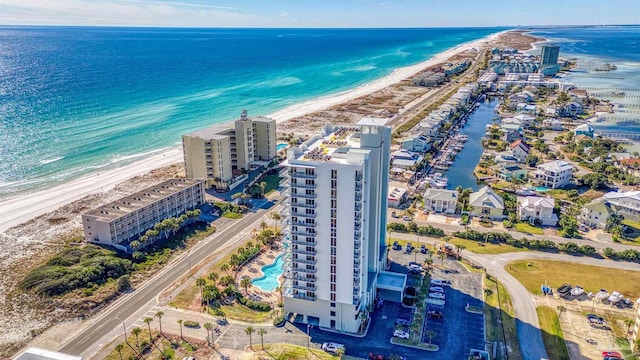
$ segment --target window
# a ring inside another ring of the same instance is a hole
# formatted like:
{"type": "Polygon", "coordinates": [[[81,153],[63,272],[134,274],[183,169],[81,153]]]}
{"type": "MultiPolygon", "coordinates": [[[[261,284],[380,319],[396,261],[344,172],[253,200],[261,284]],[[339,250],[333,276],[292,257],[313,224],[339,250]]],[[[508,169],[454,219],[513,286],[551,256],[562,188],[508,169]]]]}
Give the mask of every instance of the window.
{"type": "Polygon", "coordinates": [[[330,308],[331,307],[335,308],[336,307],[336,303],[335,302],[331,302],[330,304],[330,308]]]}
{"type": "Polygon", "coordinates": [[[331,169],[331,179],[337,179],[337,170],[333,169],[332,171],[331,169]]]}
{"type": "Polygon", "coordinates": [[[336,316],[336,312],[334,311],[330,311],[330,316],[335,317],[336,316]]]}
{"type": "Polygon", "coordinates": [[[337,301],[336,300],[336,295],[335,293],[331,293],[330,296],[330,300],[333,302],[337,301]]]}

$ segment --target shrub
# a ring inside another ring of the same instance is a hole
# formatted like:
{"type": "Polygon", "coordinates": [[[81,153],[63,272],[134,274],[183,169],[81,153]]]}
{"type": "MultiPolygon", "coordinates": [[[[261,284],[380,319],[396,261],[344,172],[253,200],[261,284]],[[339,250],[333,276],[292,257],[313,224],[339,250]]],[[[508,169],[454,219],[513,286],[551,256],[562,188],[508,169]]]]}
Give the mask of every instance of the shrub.
{"type": "Polygon", "coordinates": [[[615,250],[609,247],[608,247],[603,250],[604,255],[609,258],[614,258],[616,257],[616,253],[615,250]]]}
{"type": "Polygon", "coordinates": [[[125,275],[120,277],[117,281],[117,285],[118,291],[123,292],[129,290],[131,287],[131,283],[129,275],[125,275]]]}
{"type": "Polygon", "coordinates": [[[199,323],[199,322],[188,320],[187,320],[183,322],[183,324],[184,326],[190,328],[198,328],[200,326],[199,323]]]}
{"type": "Polygon", "coordinates": [[[274,326],[278,327],[282,326],[285,322],[284,316],[282,315],[278,315],[280,316],[275,317],[273,321],[274,326]]]}
{"type": "Polygon", "coordinates": [[[253,310],[261,311],[265,312],[271,310],[271,305],[268,303],[260,301],[256,301],[249,299],[245,297],[239,297],[238,300],[241,304],[253,310]]]}
{"type": "Polygon", "coordinates": [[[400,223],[389,223],[387,226],[388,230],[396,232],[408,232],[408,230],[406,226],[404,224],[400,223]]]}

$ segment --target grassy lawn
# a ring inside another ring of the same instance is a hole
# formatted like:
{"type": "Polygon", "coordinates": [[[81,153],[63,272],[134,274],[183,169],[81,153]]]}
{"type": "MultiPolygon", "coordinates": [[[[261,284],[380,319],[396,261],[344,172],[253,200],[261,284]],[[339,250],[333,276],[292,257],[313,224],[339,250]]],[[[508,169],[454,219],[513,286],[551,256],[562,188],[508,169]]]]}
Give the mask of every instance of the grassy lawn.
{"type": "MultiPolygon", "coordinates": [[[[517,360],[523,359],[519,346],[515,317],[510,295],[502,283],[499,282],[492,277],[487,280],[486,276],[483,280],[485,297],[485,305],[484,309],[487,341],[495,342],[504,342],[506,337],[507,348],[509,349],[508,359],[517,360]],[[504,328],[504,338],[502,331],[504,328]]],[[[497,359],[501,360],[506,358],[502,352],[498,351],[498,355],[497,359]]]]}
{"type": "Polygon", "coordinates": [[[266,184],[265,191],[265,195],[269,194],[275,190],[280,186],[280,182],[281,178],[276,174],[271,174],[273,175],[267,175],[263,180],[267,185],[266,184]]]}
{"type": "Polygon", "coordinates": [[[640,232],[640,222],[637,222],[629,220],[623,220],[623,222],[622,223],[627,226],[634,228],[634,229],[636,232],[640,232]]]}
{"type": "Polygon", "coordinates": [[[328,360],[337,359],[338,357],[318,349],[308,349],[305,347],[284,343],[270,344],[265,344],[264,350],[261,347],[260,341],[258,335],[258,341],[254,340],[253,349],[257,352],[250,357],[246,357],[245,359],[303,359],[328,360]]]}
{"type": "Polygon", "coordinates": [[[541,294],[540,286],[546,282],[551,288],[556,288],[565,283],[582,286],[586,292],[591,291],[595,292],[602,288],[618,291],[628,298],[636,298],[640,296],[640,272],[601,267],[557,261],[537,260],[520,260],[508,263],[504,268],[523,284],[528,291],[535,294],[541,294]]]}
{"type": "Polygon", "coordinates": [[[215,316],[222,316],[247,322],[254,323],[263,323],[270,322],[273,318],[273,311],[261,311],[253,310],[243,305],[233,301],[232,305],[221,305],[217,307],[208,308],[210,313],[215,316]]]}
{"type": "Polygon", "coordinates": [[[487,244],[480,242],[472,240],[468,240],[460,238],[454,238],[448,242],[455,245],[461,245],[465,246],[465,251],[469,251],[474,253],[483,254],[500,254],[504,253],[515,252],[528,251],[528,249],[524,248],[515,247],[511,245],[505,244],[496,244],[488,242],[487,244]]]}
{"type": "Polygon", "coordinates": [[[538,314],[543,341],[548,355],[550,359],[559,360],[570,360],[570,359],[564,338],[563,332],[560,325],[556,310],[550,307],[542,306],[535,308],[538,314]]]}
{"type": "Polygon", "coordinates": [[[543,229],[531,225],[527,223],[516,223],[514,226],[514,230],[523,233],[537,235],[543,235],[544,233],[543,229]]]}

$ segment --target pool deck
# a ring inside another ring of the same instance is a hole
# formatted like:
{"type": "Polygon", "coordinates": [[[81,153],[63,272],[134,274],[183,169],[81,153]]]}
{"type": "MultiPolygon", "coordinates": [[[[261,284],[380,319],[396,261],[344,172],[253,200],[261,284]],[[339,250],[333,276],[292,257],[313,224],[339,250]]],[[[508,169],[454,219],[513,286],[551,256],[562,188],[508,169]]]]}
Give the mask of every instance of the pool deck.
{"type": "MultiPolygon", "coordinates": [[[[242,289],[239,284],[241,280],[245,277],[252,279],[257,278],[264,275],[261,269],[264,265],[274,264],[276,257],[283,253],[281,250],[268,249],[264,251],[243,266],[238,270],[236,278],[236,286],[240,289],[242,289]]],[[[248,296],[252,299],[275,304],[280,301],[278,291],[266,292],[255,286],[248,287],[248,296]]]]}

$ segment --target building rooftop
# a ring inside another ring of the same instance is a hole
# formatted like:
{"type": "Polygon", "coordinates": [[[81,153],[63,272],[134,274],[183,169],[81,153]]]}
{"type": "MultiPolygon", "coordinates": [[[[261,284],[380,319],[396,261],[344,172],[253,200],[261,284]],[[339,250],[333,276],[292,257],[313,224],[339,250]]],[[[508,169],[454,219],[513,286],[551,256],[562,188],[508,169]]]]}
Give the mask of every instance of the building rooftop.
{"type": "Polygon", "coordinates": [[[378,276],[378,286],[386,288],[396,288],[403,289],[406,281],[406,276],[405,274],[389,272],[385,271],[381,271],[378,276]]]}
{"type": "Polygon", "coordinates": [[[531,206],[534,207],[539,206],[545,208],[555,208],[555,200],[550,197],[527,196],[525,197],[517,197],[517,201],[521,206],[526,208],[531,206]]]}
{"type": "Polygon", "coordinates": [[[83,215],[94,216],[98,217],[103,221],[110,221],[149,205],[154,203],[181,190],[199,183],[203,182],[203,180],[195,179],[181,179],[174,178],[165,181],[128,196],[124,197],[102,206],[84,213],[83,215]]]}
{"type": "Polygon", "coordinates": [[[565,161],[560,160],[556,160],[554,161],[553,161],[538,165],[538,169],[542,170],[555,172],[559,172],[571,169],[573,169],[573,166],[569,163],[565,161]]]}
{"type": "Polygon", "coordinates": [[[360,120],[357,124],[358,125],[380,126],[385,126],[389,120],[385,118],[379,118],[365,117],[360,120]]]}
{"type": "Polygon", "coordinates": [[[435,200],[456,201],[458,197],[458,193],[454,190],[439,189],[431,188],[427,188],[424,194],[425,199],[435,200]]]}
{"type": "Polygon", "coordinates": [[[79,356],[76,356],[45,349],[36,347],[29,347],[29,348],[17,356],[14,360],[82,360],[83,358],[79,356]]]}

